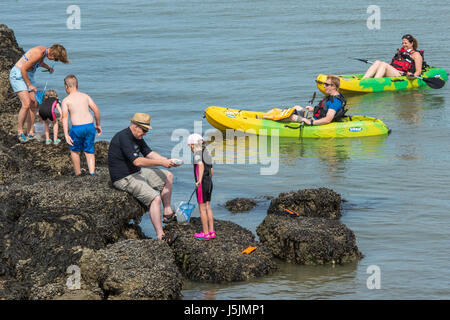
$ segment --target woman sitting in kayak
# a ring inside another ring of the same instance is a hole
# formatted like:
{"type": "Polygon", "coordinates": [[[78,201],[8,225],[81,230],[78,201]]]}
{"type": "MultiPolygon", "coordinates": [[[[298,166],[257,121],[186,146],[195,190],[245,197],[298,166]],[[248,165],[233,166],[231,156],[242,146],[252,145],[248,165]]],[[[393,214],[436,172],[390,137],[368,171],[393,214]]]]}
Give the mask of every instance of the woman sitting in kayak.
{"type": "Polygon", "coordinates": [[[420,76],[424,64],[421,51],[417,51],[418,43],[417,41],[411,34],[407,34],[402,37],[402,46],[396,53],[390,64],[377,60],[372,65],[366,72],[363,78],[371,78],[394,77],[402,76],[406,75],[411,76],[420,76]]]}

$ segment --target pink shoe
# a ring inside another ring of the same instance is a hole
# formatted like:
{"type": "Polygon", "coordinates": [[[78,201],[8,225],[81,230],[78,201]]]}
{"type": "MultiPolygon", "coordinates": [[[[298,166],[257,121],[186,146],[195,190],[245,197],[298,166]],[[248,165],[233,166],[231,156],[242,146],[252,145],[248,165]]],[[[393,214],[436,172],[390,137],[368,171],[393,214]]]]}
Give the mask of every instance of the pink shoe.
{"type": "Polygon", "coordinates": [[[209,234],[205,234],[202,232],[200,233],[198,233],[194,234],[194,237],[199,240],[208,240],[210,239],[210,235],[209,234]]]}
{"type": "Polygon", "coordinates": [[[216,238],[216,234],[214,230],[208,233],[208,234],[210,238],[211,239],[216,238]]]}

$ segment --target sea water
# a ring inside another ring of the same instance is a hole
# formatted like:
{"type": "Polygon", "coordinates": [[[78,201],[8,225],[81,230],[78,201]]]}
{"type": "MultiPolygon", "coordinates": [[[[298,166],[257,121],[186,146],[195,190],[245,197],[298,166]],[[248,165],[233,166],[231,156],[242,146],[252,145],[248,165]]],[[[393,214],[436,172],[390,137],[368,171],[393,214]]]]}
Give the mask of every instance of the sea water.
{"type": "MultiPolygon", "coordinates": [[[[146,112],[152,115],[152,129],[145,139],[154,150],[168,157],[181,140],[170,139],[175,129],[192,131],[197,120],[203,132],[212,128],[203,117],[204,110],[211,105],[263,111],[279,106],[304,105],[316,90],[314,80],[318,73],[348,74],[364,72],[368,66],[351,58],[379,59],[390,61],[404,34],[411,33],[416,37],[428,63],[450,70],[446,45],[450,39],[448,1],[440,0],[412,5],[410,1],[376,1],[379,8],[379,30],[373,22],[376,12],[368,10],[372,3],[349,1],[247,0],[213,1],[146,1],[142,0],[97,2],[81,0],[75,2],[18,0],[0,2],[0,21],[14,30],[18,43],[26,50],[37,45],[63,44],[68,50],[70,65],[56,64],[54,75],[37,71],[36,78],[42,89],[48,80],[48,88],[56,89],[62,99],[65,95],[62,79],[70,72],[78,76],[80,90],[89,94],[101,109],[103,135],[98,140],[110,140],[116,132],[126,127],[134,112],[146,112]],[[399,7],[409,8],[406,15],[399,7]]],[[[212,284],[185,282],[183,294],[187,299],[450,299],[449,280],[450,181],[449,160],[449,85],[441,89],[348,96],[349,113],[376,117],[384,121],[392,131],[391,136],[359,139],[330,139],[307,141],[279,139],[278,170],[274,175],[261,175],[261,164],[239,163],[230,155],[231,163],[215,164],[212,208],[216,219],[230,220],[254,231],[265,217],[269,202],[265,196],[275,196],[282,192],[307,188],[328,187],[341,194],[344,199],[342,222],[355,232],[358,247],[365,257],[360,262],[339,266],[299,266],[281,263],[279,271],[272,275],[240,283],[212,284]],[[258,206],[248,213],[232,214],[224,208],[224,202],[240,196],[258,199],[258,206]],[[373,270],[379,270],[380,282],[379,290],[368,285],[373,270]]],[[[175,176],[172,204],[187,200],[194,187],[192,166],[186,164],[171,170],[175,176]]],[[[149,236],[155,235],[147,214],[140,225],[149,236]]],[[[244,146],[245,154],[258,154],[259,150],[244,146]]]]}

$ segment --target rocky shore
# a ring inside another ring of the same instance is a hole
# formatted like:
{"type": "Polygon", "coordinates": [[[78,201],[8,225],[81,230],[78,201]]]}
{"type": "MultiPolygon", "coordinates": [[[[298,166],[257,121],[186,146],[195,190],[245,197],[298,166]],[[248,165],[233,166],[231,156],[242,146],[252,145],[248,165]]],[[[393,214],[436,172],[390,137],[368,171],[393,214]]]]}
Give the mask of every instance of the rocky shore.
{"type": "MultiPolygon", "coordinates": [[[[198,241],[191,235],[200,229],[200,220],[194,217],[189,224],[168,224],[164,231],[179,235],[171,246],[162,241],[147,238],[138,226],[146,209],[131,196],[112,187],[107,167],[108,142],[95,142],[97,175],[74,177],[67,144],[47,146],[36,141],[20,144],[16,138],[16,124],[20,101],[12,91],[9,82],[9,71],[24,52],[17,44],[13,31],[0,24],[0,299],[178,299],[182,297],[183,279],[206,282],[224,282],[243,281],[267,275],[277,270],[276,258],[298,264],[346,263],[363,257],[356,246],[354,233],[339,221],[341,201],[340,195],[329,189],[303,190],[282,194],[272,200],[267,216],[257,229],[259,240],[248,230],[234,223],[220,220],[215,221],[217,238],[209,241],[198,241]],[[250,245],[257,249],[249,254],[241,254],[250,245]],[[301,213],[297,216],[286,213],[285,209],[301,213]]],[[[232,204],[239,211],[250,210],[254,203],[246,200],[246,205],[232,204]]]]}

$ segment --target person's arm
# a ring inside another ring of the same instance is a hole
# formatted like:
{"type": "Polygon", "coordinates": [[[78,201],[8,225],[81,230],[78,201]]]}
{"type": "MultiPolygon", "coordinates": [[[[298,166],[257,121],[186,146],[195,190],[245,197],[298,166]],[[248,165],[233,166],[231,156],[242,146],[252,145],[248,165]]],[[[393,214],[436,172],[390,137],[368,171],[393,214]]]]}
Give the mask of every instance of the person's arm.
{"type": "Polygon", "coordinates": [[[59,103],[57,103],[56,107],[59,113],[61,118],[62,118],[62,111],[61,107],[59,103]]]}
{"type": "Polygon", "coordinates": [[[161,160],[167,160],[169,159],[161,155],[155,151],[152,151],[146,155],[146,158],[150,159],[161,160]]]}
{"type": "Polygon", "coordinates": [[[29,57],[27,57],[28,61],[24,61],[24,63],[20,69],[23,78],[30,91],[35,92],[37,91],[37,88],[32,85],[30,80],[28,76],[27,70],[33,68],[33,67],[38,61],[42,59],[43,53],[45,51],[45,47],[41,46],[41,49],[35,50],[30,50],[29,53],[29,57]]]}
{"type": "Polygon", "coordinates": [[[333,109],[329,109],[325,117],[317,120],[312,119],[312,120],[306,118],[302,118],[302,121],[307,124],[310,125],[322,125],[330,123],[333,119],[336,113],[337,112],[333,109]]]}
{"type": "Polygon", "coordinates": [[[50,73],[51,75],[54,71],[54,69],[45,63],[43,62],[39,64],[41,65],[40,66],[47,69],[50,73]]]}
{"type": "Polygon", "coordinates": [[[73,141],[69,135],[68,131],[68,119],[69,115],[68,106],[68,102],[65,98],[62,103],[62,108],[61,119],[63,127],[64,134],[66,141],[69,145],[73,146],[73,141]]]}
{"type": "Polygon", "coordinates": [[[96,127],[97,134],[99,137],[102,133],[102,129],[100,123],[100,112],[98,107],[92,99],[92,98],[88,96],[88,98],[89,108],[93,111],[95,120],[96,122],[95,129],[96,127]]]}
{"type": "Polygon", "coordinates": [[[169,168],[175,165],[172,161],[166,158],[159,155],[155,157],[156,152],[153,151],[145,157],[140,157],[136,158],[133,162],[134,165],[140,167],[145,167],[162,166],[166,168],[169,168]]]}
{"type": "Polygon", "coordinates": [[[213,176],[213,169],[211,166],[210,173],[211,179],[213,176]]]}
{"type": "Polygon", "coordinates": [[[204,164],[201,160],[197,165],[198,165],[198,179],[195,184],[195,186],[197,189],[200,184],[201,184],[203,176],[204,170],[204,164]]]}
{"type": "Polygon", "coordinates": [[[29,90],[33,92],[37,92],[37,88],[34,86],[32,84],[28,76],[27,70],[32,67],[31,59],[28,60],[30,61],[26,61],[24,65],[20,68],[23,80],[29,89],[29,90]]]}
{"type": "Polygon", "coordinates": [[[415,64],[416,70],[414,74],[413,74],[415,77],[420,76],[422,72],[423,60],[423,59],[420,53],[419,52],[415,52],[413,55],[413,57],[415,64]]]}

